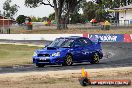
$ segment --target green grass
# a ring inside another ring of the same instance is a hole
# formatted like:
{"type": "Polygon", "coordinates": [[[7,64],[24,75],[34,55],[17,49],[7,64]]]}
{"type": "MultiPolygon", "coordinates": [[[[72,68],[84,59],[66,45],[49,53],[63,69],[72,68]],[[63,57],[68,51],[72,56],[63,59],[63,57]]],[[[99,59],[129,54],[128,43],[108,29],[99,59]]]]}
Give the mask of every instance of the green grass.
{"type": "Polygon", "coordinates": [[[0,66],[6,66],[21,65],[25,65],[33,63],[32,62],[32,56],[34,52],[34,50],[41,48],[39,47],[33,46],[19,45],[5,44],[0,44],[0,66]]]}

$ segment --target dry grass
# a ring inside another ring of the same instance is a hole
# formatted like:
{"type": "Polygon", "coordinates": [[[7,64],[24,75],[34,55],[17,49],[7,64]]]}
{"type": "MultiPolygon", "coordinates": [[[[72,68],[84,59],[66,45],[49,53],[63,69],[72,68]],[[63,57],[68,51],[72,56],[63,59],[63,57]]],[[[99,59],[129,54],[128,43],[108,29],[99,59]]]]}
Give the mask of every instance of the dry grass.
{"type": "MultiPolygon", "coordinates": [[[[58,71],[42,72],[38,72],[22,73],[18,73],[4,74],[0,74],[0,87],[3,88],[35,88],[84,88],[82,87],[81,87],[78,81],[78,79],[81,75],[81,71],[76,70],[74,71],[71,70],[67,71],[58,71]]],[[[123,68],[117,68],[95,69],[87,69],[89,72],[90,78],[93,79],[128,79],[132,80],[132,67],[127,67],[123,68]]],[[[114,86],[90,86],[86,88],[113,88],[117,87],[118,88],[132,88],[132,86],[124,86],[120,87],[114,86]]]]}
{"type": "Polygon", "coordinates": [[[99,33],[97,34],[132,34],[132,29],[115,29],[107,30],[93,29],[71,29],[63,30],[49,29],[43,29],[45,28],[41,29],[43,28],[31,30],[27,30],[20,28],[18,29],[12,29],[11,32],[13,34],[83,34],[84,33],[95,34],[99,33]]]}

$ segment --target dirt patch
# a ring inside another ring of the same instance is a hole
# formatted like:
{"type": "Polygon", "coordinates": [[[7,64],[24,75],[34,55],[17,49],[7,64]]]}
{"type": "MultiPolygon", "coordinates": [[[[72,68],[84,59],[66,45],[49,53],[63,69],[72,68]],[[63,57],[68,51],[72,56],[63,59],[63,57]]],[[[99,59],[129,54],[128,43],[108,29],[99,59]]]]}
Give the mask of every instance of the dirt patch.
{"type": "MultiPolygon", "coordinates": [[[[81,70],[66,70],[62,71],[56,71],[42,72],[38,72],[20,73],[16,73],[0,74],[0,87],[3,88],[35,88],[81,88],[81,87],[78,81],[78,78],[81,77],[81,70]]],[[[121,68],[114,68],[96,69],[86,69],[89,73],[89,77],[92,79],[128,79],[132,80],[132,67],[125,67],[121,68]]],[[[90,86],[90,88],[115,88],[115,86],[90,86]]],[[[132,86],[125,86],[121,87],[121,86],[118,88],[132,88],[132,86]]]]}

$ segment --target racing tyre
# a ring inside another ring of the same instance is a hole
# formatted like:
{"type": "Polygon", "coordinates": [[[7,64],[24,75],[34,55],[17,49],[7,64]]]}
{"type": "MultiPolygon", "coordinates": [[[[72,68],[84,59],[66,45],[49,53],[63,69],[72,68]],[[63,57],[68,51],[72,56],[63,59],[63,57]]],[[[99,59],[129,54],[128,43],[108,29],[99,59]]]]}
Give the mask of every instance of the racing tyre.
{"type": "Polygon", "coordinates": [[[100,59],[100,57],[98,53],[94,53],[92,60],[90,63],[93,64],[98,64],[100,59]]]}
{"type": "Polygon", "coordinates": [[[36,64],[37,67],[41,68],[45,66],[44,64],[36,64]]]}
{"type": "Polygon", "coordinates": [[[66,66],[71,66],[73,63],[73,59],[71,55],[67,55],[65,60],[63,64],[61,65],[66,66]]]}

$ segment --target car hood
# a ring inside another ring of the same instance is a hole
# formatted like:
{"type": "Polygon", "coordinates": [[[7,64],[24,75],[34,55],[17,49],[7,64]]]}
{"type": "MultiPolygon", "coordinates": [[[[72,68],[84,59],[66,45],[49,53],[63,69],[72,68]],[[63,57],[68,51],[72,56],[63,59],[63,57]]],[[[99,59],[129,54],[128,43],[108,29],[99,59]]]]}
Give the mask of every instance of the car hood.
{"type": "Polygon", "coordinates": [[[52,54],[58,52],[64,52],[70,49],[68,48],[59,48],[51,47],[47,47],[39,50],[36,50],[36,53],[39,54],[52,54]]]}

